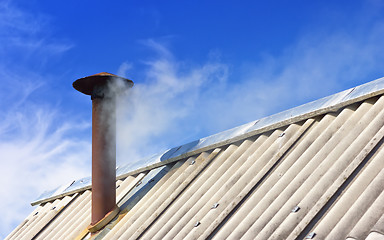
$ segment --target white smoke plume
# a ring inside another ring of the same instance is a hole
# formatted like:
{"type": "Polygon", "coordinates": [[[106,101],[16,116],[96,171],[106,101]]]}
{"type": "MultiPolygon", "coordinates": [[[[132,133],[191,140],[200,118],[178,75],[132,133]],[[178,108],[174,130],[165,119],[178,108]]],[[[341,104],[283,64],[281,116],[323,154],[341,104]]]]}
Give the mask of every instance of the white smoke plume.
{"type": "MultiPolygon", "coordinates": [[[[377,23],[362,35],[360,31],[352,33],[341,33],[325,35],[320,34],[303,37],[298,43],[288,47],[281,56],[266,56],[263,61],[243,66],[239,76],[234,76],[231,71],[233,65],[220,61],[220,57],[212,59],[208,57],[206,62],[193,65],[177,58],[174,54],[162,45],[152,40],[147,40],[146,45],[154,50],[158,57],[152,60],[145,61],[146,70],[140,79],[136,79],[134,86],[119,104],[118,113],[118,140],[118,164],[137,160],[165,150],[260,118],[346,89],[375,79],[384,75],[383,71],[376,72],[384,65],[384,46],[380,43],[384,33],[384,23],[377,23]]],[[[129,72],[135,71],[135,63],[123,63],[118,71],[120,75],[129,78],[129,72]]]]}

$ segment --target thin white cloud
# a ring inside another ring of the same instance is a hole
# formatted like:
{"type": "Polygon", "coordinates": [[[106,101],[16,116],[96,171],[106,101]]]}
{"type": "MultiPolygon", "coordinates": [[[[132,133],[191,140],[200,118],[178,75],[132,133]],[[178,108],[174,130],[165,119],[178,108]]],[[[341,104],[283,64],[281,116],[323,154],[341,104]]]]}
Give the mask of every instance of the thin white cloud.
{"type": "Polygon", "coordinates": [[[1,64],[11,68],[23,61],[29,61],[38,59],[43,65],[47,60],[47,58],[66,52],[73,47],[73,44],[68,41],[61,39],[60,41],[52,36],[53,35],[52,28],[49,23],[49,17],[39,13],[31,13],[24,11],[16,6],[15,1],[5,0],[0,2],[0,54],[7,57],[0,60],[1,64]]]}
{"type": "Polygon", "coordinates": [[[46,79],[39,73],[23,65],[23,62],[32,59],[38,59],[42,63],[53,56],[60,54],[68,50],[72,45],[60,43],[45,33],[50,28],[44,17],[34,14],[27,13],[16,7],[12,1],[0,1],[0,55],[5,56],[0,58],[0,79],[1,83],[0,94],[0,151],[1,157],[0,180],[2,184],[0,191],[0,205],[4,217],[0,221],[0,238],[4,238],[14,228],[34,209],[28,204],[35,199],[44,191],[85,175],[89,174],[90,142],[77,138],[76,133],[85,129],[90,129],[90,124],[74,124],[62,118],[64,114],[56,110],[57,104],[53,102],[49,102],[42,104],[34,101],[33,94],[39,95],[47,91],[46,79]]]}
{"type": "MultiPolygon", "coordinates": [[[[54,188],[69,181],[90,174],[90,144],[87,140],[78,139],[76,135],[78,131],[89,130],[91,124],[75,124],[67,121],[51,104],[36,104],[31,97],[31,93],[39,93],[44,91],[43,83],[38,87],[24,83],[21,88],[14,79],[7,79],[8,83],[13,82],[13,88],[9,88],[7,92],[1,91],[4,101],[0,106],[2,110],[0,116],[0,147],[1,159],[0,180],[3,184],[0,190],[0,203],[4,217],[1,221],[0,230],[0,238],[4,238],[7,234],[21,222],[32,209],[29,203],[35,199],[45,190],[54,188]]],[[[5,80],[4,74],[1,79],[5,80]]]]}
{"type": "MultiPolygon", "coordinates": [[[[28,203],[35,199],[39,194],[48,189],[54,188],[75,178],[79,178],[89,173],[89,161],[90,143],[88,142],[68,137],[69,134],[75,135],[76,129],[68,128],[64,123],[57,125],[58,115],[49,108],[36,107],[25,104],[22,109],[14,109],[15,114],[12,116],[13,124],[12,129],[5,134],[2,134],[0,140],[0,148],[2,163],[0,181],[3,183],[0,189],[2,211],[4,216],[0,231],[4,237],[11,230],[15,223],[20,223],[27,213],[33,211],[28,203]]],[[[0,126],[4,126],[1,121],[0,126]]]]}

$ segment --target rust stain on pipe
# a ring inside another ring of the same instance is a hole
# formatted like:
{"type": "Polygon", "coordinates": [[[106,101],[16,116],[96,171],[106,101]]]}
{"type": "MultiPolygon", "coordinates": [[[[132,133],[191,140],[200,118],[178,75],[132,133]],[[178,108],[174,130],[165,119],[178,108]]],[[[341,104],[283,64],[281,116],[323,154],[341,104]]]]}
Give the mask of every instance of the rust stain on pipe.
{"type": "Polygon", "coordinates": [[[95,224],[105,216],[109,212],[113,209],[116,203],[115,182],[116,157],[115,126],[112,122],[115,117],[115,109],[106,109],[105,101],[113,101],[113,99],[94,98],[92,101],[92,225],[95,224]],[[106,113],[108,117],[113,119],[106,119],[106,113]]]}
{"type": "Polygon", "coordinates": [[[114,92],[110,90],[109,85],[114,81],[123,81],[129,87],[133,87],[133,81],[108,73],[103,72],[98,74],[78,79],[73,83],[73,87],[77,90],[87,95],[91,95],[92,103],[92,215],[91,226],[96,224],[107,217],[108,214],[115,212],[116,202],[116,188],[115,188],[116,174],[116,96],[114,92]]]}

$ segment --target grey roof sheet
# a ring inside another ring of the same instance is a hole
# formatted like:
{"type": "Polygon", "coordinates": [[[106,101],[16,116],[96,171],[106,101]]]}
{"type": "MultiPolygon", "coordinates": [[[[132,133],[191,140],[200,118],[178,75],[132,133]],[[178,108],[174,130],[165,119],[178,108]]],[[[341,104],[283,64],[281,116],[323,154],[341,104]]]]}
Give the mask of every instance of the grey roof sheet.
{"type": "MultiPolygon", "coordinates": [[[[218,147],[246,138],[264,131],[298,121],[321,114],[335,111],[354,102],[360,101],[384,93],[384,77],[376,80],[338,93],[279,113],[218,133],[171,149],[146,159],[142,159],[133,163],[122,166],[118,166],[116,174],[118,178],[123,178],[127,176],[169,163],[204,151],[211,148],[218,147]]],[[[40,195],[36,200],[32,202],[32,206],[55,198],[71,194],[79,190],[90,189],[91,185],[90,177],[85,178],[73,181],[68,187],[68,184],[51,191],[47,191],[40,195]]]]}
{"type": "MultiPolygon", "coordinates": [[[[335,108],[331,105],[332,111],[316,114],[306,113],[297,121],[286,123],[282,120],[262,131],[234,141],[239,134],[247,134],[248,127],[241,127],[229,133],[232,138],[228,143],[220,146],[214,143],[201,152],[172,161],[163,166],[151,167],[117,180],[117,203],[121,210],[117,217],[98,233],[97,238],[114,239],[302,239],[383,239],[384,203],[384,97],[381,89],[363,87],[375,91],[356,95],[353,101],[347,100],[356,89],[348,91],[341,98],[335,97],[340,107],[335,108]]],[[[90,222],[90,190],[80,190],[69,195],[42,203],[6,239],[83,239],[90,235],[86,229],[90,222]]]]}

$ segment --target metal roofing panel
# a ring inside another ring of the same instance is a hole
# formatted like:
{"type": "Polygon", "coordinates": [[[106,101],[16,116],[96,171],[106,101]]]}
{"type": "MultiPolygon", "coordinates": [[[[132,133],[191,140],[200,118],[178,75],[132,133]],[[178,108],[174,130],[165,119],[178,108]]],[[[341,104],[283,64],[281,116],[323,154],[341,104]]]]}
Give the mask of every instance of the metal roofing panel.
{"type": "Polygon", "coordinates": [[[75,214],[79,212],[83,209],[85,209],[85,205],[90,201],[91,192],[89,191],[85,191],[80,194],[77,198],[77,199],[73,201],[63,213],[62,213],[40,233],[36,238],[37,239],[52,239],[51,237],[64,228],[75,216],[75,214]]]}
{"type": "MultiPolygon", "coordinates": [[[[357,239],[362,239],[367,236],[368,236],[372,228],[379,219],[383,214],[384,210],[384,190],[383,193],[382,191],[378,197],[377,193],[373,193],[371,197],[373,198],[373,196],[377,196],[377,197],[376,199],[372,199],[373,202],[371,206],[365,203],[361,204],[364,205],[360,209],[361,212],[363,212],[361,217],[360,217],[355,225],[349,233],[348,236],[357,239]]],[[[356,207],[361,207],[359,206],[353,206],[356,207]]]]}
{"type": "MultiPolygon", "coordinates": [[[[338,113],[328,114],[317,120],[309,119],[305,122],[291,125],[287,128],[276,130],[238,144],[231,144],[220,153],[178,197],[171,202],[166,203],[166,210],[156,213],[156,209],[164,202],[151,205],[119,222],[120,226],[118,231],[111,231],[109,237],[125,239],[141,237],[145,239],[162,239],[183,238],[190,239],[211,237],[222,239],[227,237],[231,239],[246,238],[275,239],[305,237],[313,230],[319,239],[329,234],[331,230],[347,228],[334,226],[323,233],[312,225],[305,224],[300,227],[307,217],[310,223],[319,220],[319,214],[325,216],[324,207],[331,208],[326,204],[340,199],[342,190],[351,185],[352,179],[356,177],[356,171],[371,171],[367,163],[373,153],[377,154],[376,145],[380,143],[384,130],[380,130],[384,124],[384,97],[371,99],[363,103],[350,106],[338,113]],[[299,207],[297,212],[291,212],[297,206],[299,207]]],[[[175,190],[178,177],[189,175],[186,171],[189,165],[186,161],[169,182],[165,182],[161,191],[171,192],[175,190]]],[[[356,184],[361,191],[365,191],[361,184],[356,184]]],[[[341,236],[346,238],[351,229],[341,236]]],[[[354,212],[356,208],[349,206],[350,211],[354,212]]],[[[373,196],[367,189],[366,196],[373,196]]],[[[327,226],[328,221],[319,221],[327,226]]],[[[375,192],[381,193],[383,186],[382,187],[375,192]]],[[[376,215],[380,216],[384,213],[379,211],[376,215]]],[[[376,165],[377,170],[383,168],[376,165]]],[[[367,205],[365,209],[369,209],[371,205],[367,205]]]]}
{"type": "MultiPolygon", "coordinates": [[[[129,228],[130,224],[140,218],[144,212],[148,211],[149,207],[155,208],[161,199],[160,198],[166,190],[169,185],[165,183],[171,183],[175,181],[180,176],[175,172],[183,172],[188,165],[183,163],[187,161],[179,161],[169,170],[168,174],[164,176],[154,188],[149,191],[139,203],[132,206],[127,206],[124,210],[122,208],[122,213],[126,215],[114,226],[108,235],[113,236],[119,234],[123,234],[126,229],[129,228]]],[[[192,158],[188,160],[190,162],[194,159],[192,158]]]]}
{"type": "Polygon", "coordinates": [[[31,239],[35,237],[39,233],[41,229],[50,224],[50,223],[56,216],[60,214],[62,210],[76,198],[78,194],[71,196],[67,196],[62,199],[57,199],[53,202],[45,204],[34,211],[29,215],[21,227],[14,232],[9,235],[6,239],[31,239]]]}
{"type": "MultiPolygon", "coordinates": [[[[377,232],[371,232],[366,239],[367,240],[383,240],[384,238],[384,234],[377,232]]],[[[353,239],[349,238],[351,239],[347,239],[350,240],[355,240],[353,239]]]]}
{"type": "MultiPolygon", "coordinates": [[[[139,174],[122,178],[117,181],[118,204],[121,210],[118,216],[99,233],[98,238],[115,239],[282,239],[310,238],[317,239],[359,239],[380,237],[383,230],[384,214],[384,144],[384,96],[376,96],[357,103],[353,101],[339,110],[304,118],[293,123],[274,122],[276,128],[265,128],[269,124],[259,123],[265,130],[219,147],[215,146],[215,141],[225,141],[224,135],[235,139],[240,134],[254,133],[254,122],[220,135],[205,147],[205,151],[156,168],[147,169],[139,174]]],[[[39,207],[40,217],[29,216],[8,238],[17,239],[36,235],[36,239],[84,238],[87,234],[86,228],[90,221],[90,190],[79,190],[77,196],[66,205],[61,198],[53,199],[39,207]],[[54,217],[49,216],[51,206],[63,203],[66,207],[54,217]]],[[[377,90],[382,85],[367,85],[317,103],[327,107],[341,101],[358,98],[377,90]]],[[[198,145],[203,146],[204,140],[186,146],[173,149],[166,157],[172,157],[182,152],[189,151],[198,145]]],[[[163,161],[159,154],[154,161],[163,161]]],[[[293,112],[300,115],[301,111],[293,112]]]]}
{"type": "Polygon", "coordinates": [[[206,169],[207,172],[196,180],[200,183],[194,182],[190,187],[188,191],[183,193],[179,198],[174,201],[172,209],[169,209],[163,213],[152,227],[145,233],[144,238],[154,238],[154,234],[163,234],[160,232],[166,233],[175,225],[178,223],[180,218],[190,209],[195,205],[197,200],[201,198],[204,194],[204,193],[213,183],[217,181],[218,175],[222,175],[228,169],[229,169],[234,161],[235,157],[232,157],[232,159],[226,159],[230,156],[236,156],[235,151],[239,153],[244,151],[244,149],[249,147],[252,141],[244,141],[244,143],[239,147],[232,145],[226,149],[212,162],[212,166],[206,169]],[[238,147],[241,150],[237,151],[238,147]],[[212,170],[216,169],[217,171],[212,170]]]}
{"type": "MultiPolygon", "coordinates": [[[[176,161],[216,147],[220,147],[262,132],[268,130],[289,124],[319,115],[334,111],[351,104],[384,93],[384,77],[376,80],[335,94],[273,115],[234,128],[179,146],[145,159],[142,159],[133,163],[118,167],[117,172],[117,177],[125,177],[166,164],[172,161],[176,161]]],[[[52,191],[47,191],[37,198],[32,204],[35,205],[45,201],[49,201],[57,197],[63,196],[71,194],[77,190],[82,190],[89,189],[91,183],[89,178],[74,181],[70,186],[66,185],[52,191]]]]}

